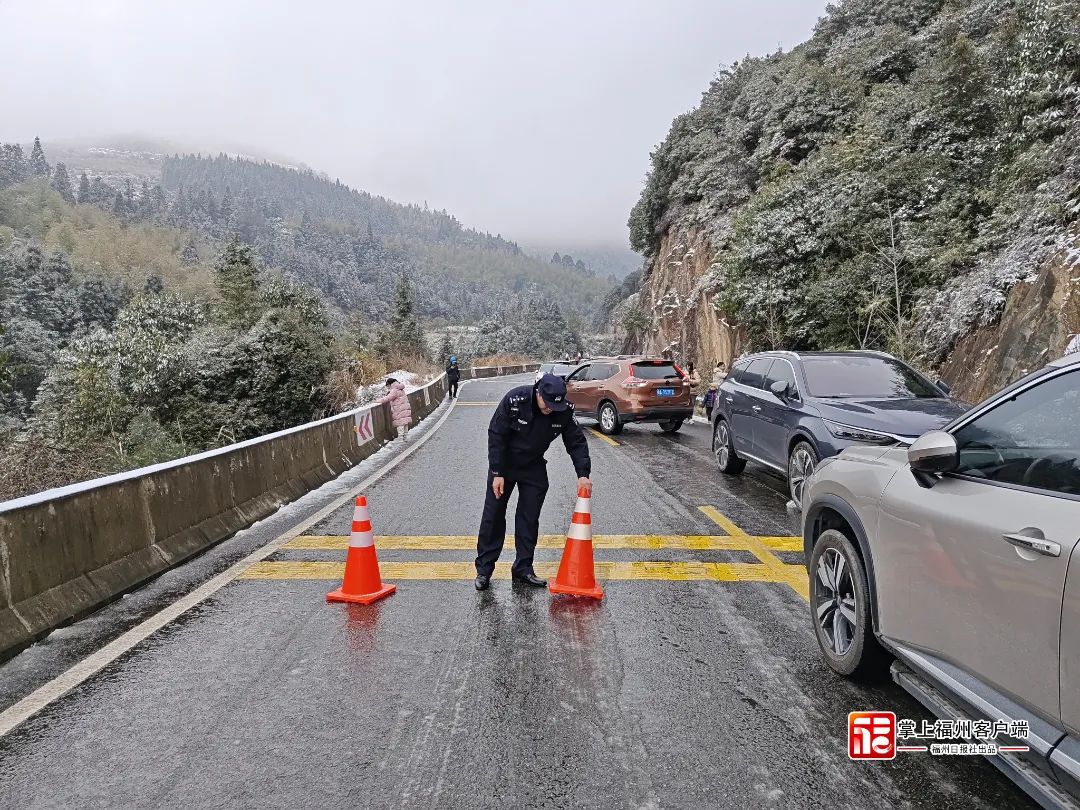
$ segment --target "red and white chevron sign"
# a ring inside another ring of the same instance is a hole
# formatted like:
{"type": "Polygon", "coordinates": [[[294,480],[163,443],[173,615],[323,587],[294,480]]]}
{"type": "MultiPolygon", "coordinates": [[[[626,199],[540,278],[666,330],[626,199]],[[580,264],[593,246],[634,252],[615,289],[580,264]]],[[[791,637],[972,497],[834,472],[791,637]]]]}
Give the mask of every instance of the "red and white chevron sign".
{"type": "Polygon", "coordinates": [[[374,431],[371,410],[356,414],[354,430],[357,436],[358,445],[363,445],[374,438],[374,431]]]}

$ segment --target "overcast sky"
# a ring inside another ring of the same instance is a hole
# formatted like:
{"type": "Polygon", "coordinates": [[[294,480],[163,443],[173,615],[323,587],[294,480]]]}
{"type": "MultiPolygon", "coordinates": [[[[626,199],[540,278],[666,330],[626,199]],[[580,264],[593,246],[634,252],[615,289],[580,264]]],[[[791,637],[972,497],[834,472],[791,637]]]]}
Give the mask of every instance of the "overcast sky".
{"type": "Polygon", "coordinates": [[[720,64],[794,45],[806,39],[826,3],[816,0],[492,0],[348,2],[286,0],[0,0],[0,140],[65,139],[136,133],[203,145],[209,150],[247,145],[254,151],[294,157],[349,184],[396,200],[446,208],[466,224],[529,243],[574,246],[625,246],[627,214],[640,192],[650,150],[663,139],[674,116],[694,106],[720,64]]]}

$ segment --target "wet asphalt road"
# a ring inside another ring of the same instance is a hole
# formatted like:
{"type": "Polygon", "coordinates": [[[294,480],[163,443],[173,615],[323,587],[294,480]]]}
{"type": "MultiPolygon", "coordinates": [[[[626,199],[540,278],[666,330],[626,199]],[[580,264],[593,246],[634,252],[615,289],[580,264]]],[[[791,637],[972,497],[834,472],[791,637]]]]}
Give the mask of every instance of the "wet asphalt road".
{"type": "MultiPolygon", "coordinates": [[[[497,581],[489,592],[475,593],[470,580],[399,579],[397,594],[371,607],[327,605],[323,597],[337,582],[299,578],[235,580],[0,740],[0,804],[4,807],[846,807],[1028,807],[1023,795],[982,759],[905,754],[893,762],[869,765],[847,760],[846,721],[848,711],[885,708],[916,720],[930,716],[890,682],[869,688],[838,679],[820,662],[805,600],[784,582],[611,580],[602,603],[572,601],[497,581]]],[[[711,506],[752,536],[795,535],[782,482],[752,467],[741,478],[721,478],[708,452],[708,427],[688,424],[678,436],[665,436],[654,426],[630,426],[614,446],[590,434],[594,464],[593,531],[605,535],[723,535],[700,507],[711,506]]],[[[377,535],[442,537],[474,534],[484,493],[486,423],[494,403],[516,380],[500,380],[464,385],[460,403],[430,441],[367,491],[377,535]]],[[[0,666],[0,709],[11,704],[91,650],[273,536],[280,527],[273,519],[0,666]]],[[[574,503],[574,473],[560,444],[549,451],[551,487],[540,527],[544,534],[565,535],[574,503]]],[[[597,549],[598,561],[756,563],[749,550],[597,549]]],[[[380,562],[472,562],[469,550],[380,549],[380,562]]],[[[282,549],[269,564],[344,560],[340,549],[282,549]]],[[[304,534],[346,535],[353,510],[347,504],[304,534]]],[[[798,551],[776,551],[783,564],[801,563],[798,551]]],[[[539,549],[537,561],[558,561],[558,549],[539,549]]]]}

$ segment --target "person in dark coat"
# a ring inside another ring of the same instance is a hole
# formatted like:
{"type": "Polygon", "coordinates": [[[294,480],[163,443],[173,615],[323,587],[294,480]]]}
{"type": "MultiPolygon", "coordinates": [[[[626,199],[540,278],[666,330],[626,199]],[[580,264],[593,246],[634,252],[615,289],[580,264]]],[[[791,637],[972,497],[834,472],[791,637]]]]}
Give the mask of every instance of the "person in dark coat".
{"type": "Polygon", "coordinates": [[[447,376],[449,396],[452,398],[457,398],[460,376],[460,370],[458,364],[457,356],[450,356],[445,371],[447,376]]]}
{"type": "Polygon", "coordinates": [[[512,568],[513,581],[545,588],[548,582],[537,577],[533,569],[533,557],[538,538],[540,514],[548,488],[545,454],[552,442],[560,437],[577,473],[579,485],[591,492],[591,459],[585,434],[575,420],[573,406],[566,399],[566,383],[561,377],[547,373],[535,385],[515,387],[502,398],[489,424],[488,437],[488,471],[485,503],[478,536],[475,586],[477,590],[486,590],[505,542],[507,504],[515,486],[519,492],[515,522],[516,558],[512,568]]]}

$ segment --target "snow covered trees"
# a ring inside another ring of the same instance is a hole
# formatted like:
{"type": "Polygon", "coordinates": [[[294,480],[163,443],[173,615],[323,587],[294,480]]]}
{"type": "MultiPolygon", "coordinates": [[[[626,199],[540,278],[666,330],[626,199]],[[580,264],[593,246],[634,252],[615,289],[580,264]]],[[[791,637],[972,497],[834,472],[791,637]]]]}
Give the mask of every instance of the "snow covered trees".
{"type": "Polygon", "coordinates": [[[28,162],[29,175],[35,177],[42,177],[47,178],[50,174],[50,167],[45,157],[44,151],[39,138],[35,137],[31,153],[28,162]]]}
{"type": "Polygon", "coordinates": [[[651,154],[651,170],[629,220],[631,245],[656,261],[663,234],[700,230],[714,249],[712,285],[723,312],[747,328],[752,342],[762,346],[778,342],[792,348],[844,348],[864,344],[938,359],[962,331],[994,319],[1009,286],[1038,263],[1077,212],[1075,167],[1080,164],[1080,47],[1076,0],[914,0],[854,0],[831,5],[812,38],[789,53],[747,59],[718,75],[696,109],[674,120],[668,138],[651,154]],[[882,260],[885,244],[894,245],[900,263],[882,260]],[[945,324],[940,316],[951,300],[956,315],[945,324]],[[899,327],[906,323],[917,335],[913,342],[899,327]]]}
{"type": "Polygon", "coordinates": [[[413,288],[408,278],[403,275],[399,278],[396,289],[394,309],[389,328],[383,344],[387,354],[392,353],[405,357],[424,357],[426,353],[425,339],[419,323],[413,300],[413,288]]]}
{"type": "Polygon", "coordinates": [[[51,183],[51,187],[67,202],[71,204],[76,204],[76,199],[73,187],[65,165],[61,162],[56,164],[51,183]]]}

